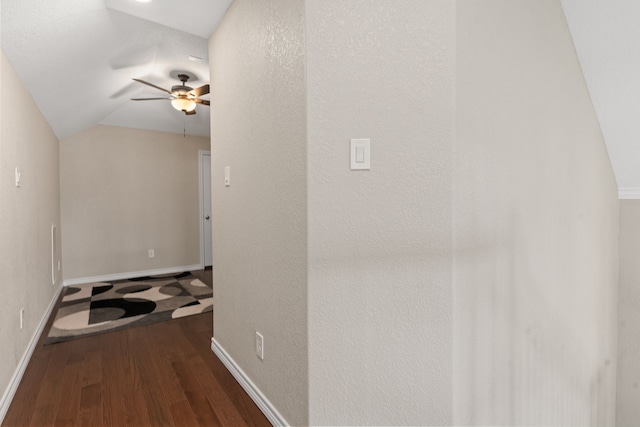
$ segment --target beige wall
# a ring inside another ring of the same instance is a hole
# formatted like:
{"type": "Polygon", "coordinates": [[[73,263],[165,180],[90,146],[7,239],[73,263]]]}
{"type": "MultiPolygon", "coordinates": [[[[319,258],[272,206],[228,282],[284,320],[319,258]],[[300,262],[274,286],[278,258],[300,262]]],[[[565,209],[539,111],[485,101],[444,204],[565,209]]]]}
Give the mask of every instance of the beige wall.
{"type": "Polygon", "coordinates": [[[638,425],[640,421],[640,365],[637,360],[640,353],[640,342],[638,336],[640,329],[640,264],[637,257],[640,252],[640,200],[622,200],[620,204],[620,273],[618,303],[618,362],[616,404],[616,421],[618,426],[625,426],[638,425]]]}
{"type": "Polygon", "coordinates": [[[214,262],[215,337],[292,425],[613,425],[615,416],[616,308],[618,214],[616,185],[598,125],[558,0],[460,0],[348,2],[327,0],[253,2],[236,0],[210,43],[214,100],[212,115],[214,165],[214,249],[219,255],[214,262]],[[372,138],[372,169],[366,173],[349,171],[349,138],[372,138]],[[260,362],[254,355],[254,330],[266,331],[267,360],[260,362]],[[222,186],[223,166],[231,166],[232,187],[222,186]]]}
{"type": "MultiPolygon", "coordinates": [[[[56,286],[52,286],[51,224],[60,225],[58,153],[58,141],[3,53],[0,64],[0,239],[0,259],[2,307],[0,314],[0,396],[4,394],[26,350],[55,295],[60,283],[59,277],[56,286]],[[15,187],[14,171],[17,165],[22,172],[22,183],[20,189],[15,187]],[[25,308],[24,327],[22,331],[19,327],[19,310],[25,308]]],[[[61,253],[58,234],[58,245],[55,256],[58,260],[61,253]]]]}
{"type": "Polygon", "coordinates": [[[454,120],[455,3],[446,0],[376,1],[374,6],[368,1],[306,0],[308,100],[309,286],[309,367],[310,421],[312,425],[451,425],[452,298],[451,293],[451,160],[454,120]],[[371,138],[371,170],[354,172],[349,169],[350,138],[371,138]]]}
{"type": "Polygon", "coordinates": [[[212,101],[212,155],[213,223],[214,337],[291,425],[307,425],[307,305],[306,143],[304,4],[303,0],[235,0],[210,42],[212,101]],[[261,362],[255,352],[255,331],[264,335],[265,358],[261,362]],[[231,171],[231,187],[224,187],[224,169],[228,165],[231,171]]]}
{"type": "Polygon", "coordinates": [[[60,156],[61,210],[63,228],[64,280],[196,265],[200,263],[198,172],[198,150],[209,150],[210,144],[206,138],[101,125],[97,125],[61,141],[60,156]],[[148,258],[148,249],[155,249],[155,258],[148,258]]]}
{"type": "Polygon", "coordinates": [[[616,352],[616,306],[618,209],[616,185],[600,131],[560,5],[558,0],[527,1],[523,0],[457,1],[456,148],[454,219],[455,257],[454,261],[455,389],[454,421],[458,425],[614,425],[616,352]]]}

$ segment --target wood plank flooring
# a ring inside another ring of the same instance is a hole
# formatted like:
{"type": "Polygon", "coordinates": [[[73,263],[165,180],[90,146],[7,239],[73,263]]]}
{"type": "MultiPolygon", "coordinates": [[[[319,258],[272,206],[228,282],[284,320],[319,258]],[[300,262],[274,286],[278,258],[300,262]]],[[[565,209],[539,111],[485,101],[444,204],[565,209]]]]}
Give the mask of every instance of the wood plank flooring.
{"type": "MultiPolygon", "coordinates": [[[[41,345],[48,330],[48,325],[36,348],[2,426],[246,426],[271,426],[268,421],[211,350],[211,338],[213,331],[212,313],[206,313],[171,321],[158,323],[45,346],[41,345]]],[[[211,270],[193,273],[211,286],[211,270]]]]}

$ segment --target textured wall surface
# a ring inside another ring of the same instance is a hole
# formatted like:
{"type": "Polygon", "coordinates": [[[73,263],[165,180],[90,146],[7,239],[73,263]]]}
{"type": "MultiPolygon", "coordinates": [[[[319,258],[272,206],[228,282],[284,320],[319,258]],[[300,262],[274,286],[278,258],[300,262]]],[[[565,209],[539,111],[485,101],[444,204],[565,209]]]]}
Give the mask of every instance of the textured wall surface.
{"type": "Polygon", "coordinates": [[[309,366],[310,424],[317,425],[450,425],[451,421],[452,375],[451,262],[451,156],[454,121],[454,1],[376,1],[374,7],[369,1],[307,0],[306,4],[307,20],[309,216],[309,366]],[[371,138],[371,170],[354,172],[349,169],[350,138],[371,138]]]}
{"type": "MultiPolygon", "coordinates": [[[[0,129],[0,259],[2,307],[0,314],[0,397],[4,393],[59,286],[59,272],[56,286],[52,286],[51,224],[60,225],[58,156],[58,141],[3,53],[0,64],[0,129]],[[21,169],[22,177],[21,187],[16,189],[14,175],[16,165],[21,169]],[[19,329],[19,310],[24,307],[24,329],[19,329]]],[[[61,253],[59,234],[55,257],[59,259],[61,253]]]]}
{"type": "Polygon", "coordinates": [[[618,308],[618,351],[616,407],[616,426],[627,426],[640,425],[640,366],[638,362],[640,351],[640,342],[638,336],[640,329],[640,265],[638,258],[640,243],[640,200],[625,200],[620,202],[620,258],[618,308]]]}
{"type": "Polygon", "coordinates": [[[236,0],[211,42],[213,98],[212,121],[213,142],[214,246],[215,337],[293,425],[614,425],[615,413],[616,329],[618,205],[615,180],[559,0],[363,1],[312,0],[288,2],[236,0]],[[349,139],[371,138],[371,171],[349,170],[349,139]],[[265,331],[267,359],[261,363],[254,355],[254,330],[265,331]],[[222,186],[223,167],[231,166],[231,188],[222,186]]]}
{"type": "Polygon", "coordinates": [[[61,210],[63,226],[63,251],[65,264],[64,279],[71,279],[193,265],[200,264],[198,150],[210,150],[209,138],[187,136],[102,125],[98,125],[61,141],[60,153],[61,210]],[[148,258],[148,249],[155,249],[155,258],[148,258]]]}
{"type": "Polygon", "coordinates": [[[306,142],[304,4],[303,0],[235,0],[210,41],[212,108],[213,271],[215,303],[214,318],[214,337],[289,422],[293,425],[307,425],[307,279],[306,142]],[[264,335],[265,358],[261,361],[255,353],[255,331],[264,335]],[[223,181],[225,165],[231,169],[231,187],[225,187],[223,181]]]}
{"type": "Polygon", "coordinates": [[[558,0],[523,1],[503,0],[476,1],[458,0],[456,81],[457,133],[454,215],[455,261],[454,265],[455,383],[455,425],[615,425],[616,313],[618,209],[616,185],[598,124],[558,0]]]}

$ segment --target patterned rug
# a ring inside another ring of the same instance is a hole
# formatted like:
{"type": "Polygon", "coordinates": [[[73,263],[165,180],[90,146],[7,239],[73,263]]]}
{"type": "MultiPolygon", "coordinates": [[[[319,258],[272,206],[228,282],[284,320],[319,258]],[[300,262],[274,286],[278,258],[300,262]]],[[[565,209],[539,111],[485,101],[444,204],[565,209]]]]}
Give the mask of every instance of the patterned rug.
{"type": "Polygon", "coordinates": [[[182,273],[177,275],[156,276],[117,281],[110,283],[95,283],[67,287],[48,336],[45,341],[45,345],[122,329],[213,311],[212,289],[190,273],[182,273]]]}

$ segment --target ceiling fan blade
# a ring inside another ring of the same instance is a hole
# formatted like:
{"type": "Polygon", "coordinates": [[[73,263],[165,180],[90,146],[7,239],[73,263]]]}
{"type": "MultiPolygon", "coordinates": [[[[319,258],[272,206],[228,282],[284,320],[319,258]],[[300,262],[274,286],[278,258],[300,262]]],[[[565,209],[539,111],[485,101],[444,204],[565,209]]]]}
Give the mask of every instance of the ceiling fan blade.
{"type": "Polygon", "coordinates": [[[195,109],[191,111],[185,111],[185,114],[188,115],[194,115],[196,114],[196,110],[195,109]]]}
{"type": "Polygon", "coordinates": [[[209,106],[210,105],[210,101],[208,100],[195,99],[194,101],[197,103],[199,103],[203,105],[209,106]]]}
{"type": "Polygon", "coordinates": [[[173,98],[135,98],[130,100],[139,101],[156,100],[170,100],[173,98]]]}
{"type": "Polygon", "coordinates": [[[172,93],[168,90],[143,80],[137,79],[134,78],[133,80],[138,82],[152,87],[167,93],[171,94],[172,93]]]}
{"type": "Polygon", "coordinates": [[[195,97],[199,97],[210,93],[210,86],[207,84],[195,89],[194,89],[189,92],[189,94],[193,94],[195,97]]]}

